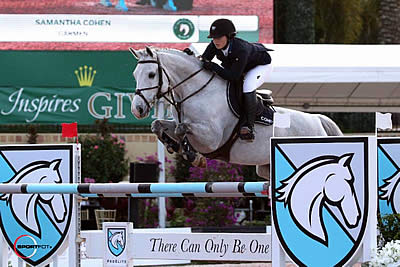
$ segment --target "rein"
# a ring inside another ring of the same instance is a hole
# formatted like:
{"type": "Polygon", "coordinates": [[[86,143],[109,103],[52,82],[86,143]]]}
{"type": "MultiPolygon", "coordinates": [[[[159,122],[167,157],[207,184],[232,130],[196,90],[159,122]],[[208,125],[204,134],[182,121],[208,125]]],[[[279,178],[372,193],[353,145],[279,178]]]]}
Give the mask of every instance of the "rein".
{"type": "Polygon", "coordinates": [[[172,91],[178,87],[195,76],[203,70],[203,68],[196,71],[178,83],[174,86],[171,86],[171,82],[170,78],[165,70],[162,66],[158,58],[155,60],[139,60],[136,64],[145,64],[150,63],[158,65],[158,72],[159,78],[158,85],[155,86],[136,89],[135,94],[141,97],[144,101],[149,109],[151,108],[151,104],[154,104],[156,100],[163,98],[173,106],[176,110],[178,115],[178,120],[181,124],[181,110],[182,103],[191,97],[195,95],[204,89],[212,80],[215,76],[215,73],[213,73],[209,80],[200,88],[186,97],[179,101],[175,100],[172,91]],[[157,88],[157,93],[151,102],[146,99],[142,93],[142,91],[152,90],[157,88]],[[168,82],[168,90],[163,93],[161,92],[163,84],[162,74],[164,73],[167,78],[168,82]],[[166,96],[169,95],[171,99],[166,96]]]}

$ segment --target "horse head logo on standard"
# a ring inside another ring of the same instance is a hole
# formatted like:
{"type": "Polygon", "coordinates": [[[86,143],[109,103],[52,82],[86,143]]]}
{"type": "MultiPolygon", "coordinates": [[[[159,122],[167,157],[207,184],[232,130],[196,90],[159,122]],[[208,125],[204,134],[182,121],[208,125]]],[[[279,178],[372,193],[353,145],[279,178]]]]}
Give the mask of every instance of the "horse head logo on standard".
{"type": "Polygon", "coordinates": [[[115,256],[117,257],[122,254],[126,246],[126,229],[122,228],[107,228],[108,244],[108,248],[111,253],[115,256]]]}
{"type": "Polygon", "coordinates": [[[353,141],[336,138],[328,138],[330,143],[321,145],[321,149],[312,142],[312,138],[305,138],[297,142],[289,139],[273,139],[273,172],[272,187],[274,224],[277,230],[278,237],[287,254],[299,265],[312,266],[341,266],[349,262],[359,247],[366,229],[368,200],[368,173],[363,163],[366,158],[364,142],[353,141]],[[306,150],[310,153],[299,153],[306,150]]]}
{"type": "MultiPolygon", "coordinates": [[[[57,223],[62,222],[65,220],[67,213],[67,208],[63,194],[0,194],[0,200],[6,201],[10,208],[11,212],[18,224],[24,228],[29,232],[39,237],[43,236],[37,212],[37,205],[47,205],[51,211],[48,215],[49,220],[53,222],[53,223],[61,234],[61,230],[57,228],[57,223]],[[58,210],[54,208],[58,206],[58,210]]],[[[12,184],[46,183],[61,183],[61,179],[59,171],[59,167],[61,160],[58,159],[51,162],[46,162],[42,161],[38,162],[33,162],[17,172],[15,176],[7,183],[12,184]]]]}
{"type": "MultiPolygon", "coordinates": [[[[67,234],[72,214],[72,200],[70,195],[58,194],[0,194],[0,226],[4,236],[10,246],[13,247],[17,255],[32,265],[36,265],[42,263],[48,259],[59,249],[67,234]]],[[[27,153],[22,146],[14,151],[8,149],[0,151],[0,157],[2,178],[4,183],[20,185],[23,193],[24,184],[38,183],[43,184],[59,184],[65,182],[72,182],[72,168],[62,164],[68,164],[70,149],[53,151],[49,151],[38,146],[40,152],[36,152],[30,148],[27,153]],[[45,157],[49,158],[58,154],[62,156],[51,160],[32,160],[41,158],[42,153],[47,153],[45,157]],[[14,166],[18,166],[17,171],[14,166]]]]}
{"type": "Polygon", "coordinates": [[[280,195],[276,200],[284,202],[285,207],[288,207],[290,214],[295,222],[303,232],[312,238],[328,246],[328,239],[324,223],[322,219],[322,206],[326,203],[337,207],[340,211],[348,227],[353,228],[357,226],[361,217],[359,205],[354,187],[354,178],[351,169],[350,164],[353,154],[346,154],[339,157],[333,156],[325,156],[313,159],[305,164],[295,171],[295,173],[285,180],[281,181],[282,185],[276,191],[280,195]]]}

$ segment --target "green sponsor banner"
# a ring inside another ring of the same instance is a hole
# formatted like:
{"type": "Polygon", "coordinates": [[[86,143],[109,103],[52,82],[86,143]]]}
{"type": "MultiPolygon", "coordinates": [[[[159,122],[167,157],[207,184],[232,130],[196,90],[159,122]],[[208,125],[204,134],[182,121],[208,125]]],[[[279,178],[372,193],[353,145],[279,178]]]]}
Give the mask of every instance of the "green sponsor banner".
{"type": "Polygon", "coordinates": [[[80,124],[92,124],[98,119],[103,119],[107,118],[111,123],[118,123],[144,125],[149,125],[152,121],[151,116],[142,120],[138,120],[131,114],[131,103],[134,96],[132,89],[93,87],[71,88],[58,88],[24,87],[19,88],[11,87],[2,87],[0,90],[0,123],[5,124],[32,123],[39,123],[43,124],[67,122],[77,122],[80,124]]]}
{"type": "Polygon", "coordinates": [[[143,120],[138,120],[131,114],[131,105],[134,94],[136,83],[132,74],[137,62],[129,52],[123,51],[0,51],[0,80],[0,124],[34,123],[49,124],[65,122],[77,122],[81,124],[92,124],[95,120],[107,118],[112,123],[118,123],[142,125],[149,125],[152,121],[151,117],[143,120]]]}
{"type": "Polygon", "coordinates": [[[117,88],[135,88],[135,81],[132,75],[133,70],[136,66],[136,61],[129,51],[0,51],[0,86],[5,87],[57,87],[59,91],[63,87],[77,87],[88,86],[88,83],[80,84],[78,79],[85,80],[86,73],[86,79],[93,78],[90,84],[94,86],[117,88]]]}

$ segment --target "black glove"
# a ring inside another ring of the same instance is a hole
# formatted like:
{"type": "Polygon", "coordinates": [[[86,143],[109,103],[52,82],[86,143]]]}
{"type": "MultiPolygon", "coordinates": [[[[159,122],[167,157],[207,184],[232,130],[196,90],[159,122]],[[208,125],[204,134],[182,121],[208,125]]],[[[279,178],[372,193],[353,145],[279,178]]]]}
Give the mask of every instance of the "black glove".
{"type": "Polygon", "coordinates": [[[185,53],[189,55],[193,55],[194,54],[192,50],[190,48],[186,48],[182,51],[185,53]]]}
{"type": "Polygon", "coordinates": [[[212,71],[213,69],[213,65],[216,64],[210,61],[203,61],[203,67],[204,69],[212,71]]]}

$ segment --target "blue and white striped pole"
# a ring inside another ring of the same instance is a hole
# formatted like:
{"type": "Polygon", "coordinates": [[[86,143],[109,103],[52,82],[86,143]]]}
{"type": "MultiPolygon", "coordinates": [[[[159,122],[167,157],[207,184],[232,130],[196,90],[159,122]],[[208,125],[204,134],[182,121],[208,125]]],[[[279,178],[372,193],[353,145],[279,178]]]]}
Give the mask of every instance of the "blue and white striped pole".
{"type": "Polygon", "coordinates": [[[39,184],[35,183],[27,184],[0,184],[0,194],[36,194],[40,193],[45,194],[75,194],[88,195],[92,194],[105,195],[121,195],[136,194],[157,195],[188,194],[209,195],[212,196],[230,194],[244,195],[249,194],[265,194],[268,189],[268,183],[262,182],[189,182],[185,183],[121,183],[117,184],[101,183],[71,184],[39,184]]]}

